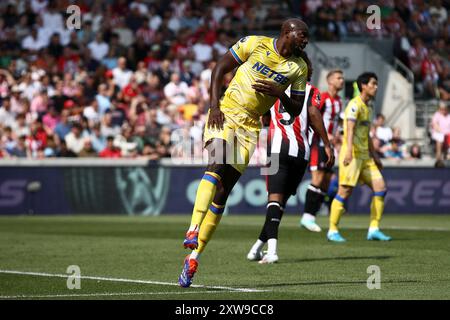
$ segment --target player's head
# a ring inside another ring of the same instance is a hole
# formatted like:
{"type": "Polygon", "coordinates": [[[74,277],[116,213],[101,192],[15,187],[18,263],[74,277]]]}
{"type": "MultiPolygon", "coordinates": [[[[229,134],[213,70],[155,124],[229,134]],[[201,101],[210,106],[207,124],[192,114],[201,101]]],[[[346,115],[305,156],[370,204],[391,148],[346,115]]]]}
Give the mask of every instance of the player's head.
{"type": "Polygon", "coordinates": [[[287,45],[293,55],[299,56],[308,43],[309,34],[308,30],[308,26],[301,20],[297,18],[292,18],[284,21],[281,27],[281,31],[280,36],[287,45]]]}
{"type": "Polygon", "coordinates": [[[344,85],[344,80],[343,71],[339,69],[333,69],[328,73],[326,78],[327,80],[328,86],[333,88],[337,91],[343,90],[342,89],[344,85]]]}
{"type": "Polygon", "coordinates": [[[357,81],[357,85],[360,92],[370,97],[371,98],[375,97],[378,87],[378,81],[377,76],[375,73],[371,72],[365,72],[358,76],[357,81]]]}

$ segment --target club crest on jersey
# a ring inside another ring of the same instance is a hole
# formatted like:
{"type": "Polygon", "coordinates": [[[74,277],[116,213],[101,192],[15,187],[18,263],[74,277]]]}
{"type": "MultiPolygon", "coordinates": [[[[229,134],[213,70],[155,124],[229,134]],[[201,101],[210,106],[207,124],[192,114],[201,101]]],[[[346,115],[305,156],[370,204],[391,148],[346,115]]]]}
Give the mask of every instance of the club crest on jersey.
{"type": "Polygon", "coordinates": [[[270,79],[272,79],[276,82],[280,84],[286,84],[289,80],[290,79],[277,72],[271,69],[264,64],[259,62],[256,62],[253,66],[252,68],[261,74],[266,76],[270,79]]]}
{"type": "Polygon", "coordinates": [[[270,51],[266,51],[266,56],[269,56],[270,55],[270,51]]]}

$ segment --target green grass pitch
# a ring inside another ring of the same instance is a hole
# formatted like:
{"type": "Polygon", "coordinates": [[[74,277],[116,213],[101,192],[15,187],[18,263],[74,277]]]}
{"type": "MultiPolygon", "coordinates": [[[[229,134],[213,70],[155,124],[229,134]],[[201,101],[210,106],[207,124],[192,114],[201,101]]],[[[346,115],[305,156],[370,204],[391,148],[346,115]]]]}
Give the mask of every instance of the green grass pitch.
{"type": "MultiPolygon", "coordinates": [[[[280,228],[279,263],[272,265],[261,265],[246,260],[246,254],[258,235],[265,216],[228,216],[224,218],[202,257],[194,282],[196,286],[188,289],[180,288],[176,284],[187,251],[182,248],[182,240],[191,216],[164,216],[155,217],[86,216],[52,217],[0,217],[0,299],[234,299],[450,299],[450,216],[386,215],[382,223],[383,230],[395,239],[387,243],[365,241],[369,215],[345,215],[341,221],[342,233],[349,241],[343,245],[325,241],[325,231],[319,234],[309,232],[298,227],[298,216],[288,215],[284,217],[280,228]],[[66,269],[71,264],[81,268],[81,289],[68,290],[66,269]],[[367,286],[368,273],[367,268],[371,265],[379,266],[381,273],[381,289],[369,290],[367,286]]],[[[319,217],[319,225],[327,226],[327,218],[319,217]]]]}

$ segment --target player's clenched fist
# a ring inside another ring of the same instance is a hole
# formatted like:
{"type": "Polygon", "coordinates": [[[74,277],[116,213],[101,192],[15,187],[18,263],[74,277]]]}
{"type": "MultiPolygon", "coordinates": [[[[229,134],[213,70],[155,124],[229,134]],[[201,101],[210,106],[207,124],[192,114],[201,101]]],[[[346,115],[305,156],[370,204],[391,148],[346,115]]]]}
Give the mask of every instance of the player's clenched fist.
{"type": "Polygon", "coordinates": [[[224,119],[224,115],[222,111],[221,111],[219,107],[213,107],[210,109],[210,113],[208,119],[208,127],[212,129],[217,128],[218,130],[222,130],[223,128],[224,119]]]}
{"type": "Polygon", "coordinates": [[[257,79],[256,81],[257,82],[252,85],[252,88],[256,90],[257,92],[265,94],[276,97],[280,97],[283,92],[278,87],[275,83],[265,80],[261,80],[257,79]]]}
{"type": "Polygon", "coordinates": [[[350,153],[347,153],[345,157],[343,162],[344,166],[347,166],[352,162],[353,158],[351,151],[350,153]]]}
{"type": "Polygon", "coordinates": [[[327,168],[331,168],[334,164],[335,162],[335,158],[333,150],[330,145],[326,146],[325,147],[325,152],[327,156],[327,160],[326,164],[327,168]]]}

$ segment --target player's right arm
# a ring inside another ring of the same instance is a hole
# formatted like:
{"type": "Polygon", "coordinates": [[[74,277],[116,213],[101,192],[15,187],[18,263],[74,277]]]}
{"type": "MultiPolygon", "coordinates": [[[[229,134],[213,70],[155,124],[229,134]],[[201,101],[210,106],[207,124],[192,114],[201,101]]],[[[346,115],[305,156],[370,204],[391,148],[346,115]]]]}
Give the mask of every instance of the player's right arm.
{"type": "Polygon", "coordinates": [[[208,127],[213,128],[223,129],[224,116],[220,109],[220,99],[221,89],[223,82],[224,76],[240,65],[229,50],[218,62],[212,72],[211,78],[210,97],[210,112],[208,120],[208,127]]]}
{"type": "Polygon", "coordinates": [[[330,142],[328,138],[327,132],[324,125],[322,115],[319,109],[315,103],[314,105],[314,97],[311,99],[312,103],[308,105],[308,115],[312,129],[317,133],[322,140],[324,144],[325,148],[325,152],[327,156],[327,161],[326,166],[329,168],[333,166],[335,161],[334,157],[334,153],[330,142]]]}
{"type": "Polygon", "coordinates": [[[219,60],[212,72],[210,94],[210,113],[208,121],[208,126],[212,128],[216,127],[223,130],[224,115],[220,110],[220,104],[221,88],[223,83],[224,75],[243,64],[249,57],[253,51],[259,40],[259,36],[248,36],[243,38],[242,38],[232,46],[228,52],[219,60]]]}
{"type": "Polygon", "coordinates": [[[359,108],[357,104],[352,100],[347,107],[345,111],[346,130],[347,142],[346,140],[347,145],[346,152],[343,163],[345,167],[350,164],[353,159],[353,147],[354,135],[359,108]]]}
{"type": "Polygon", "coordinates": [[[345,167],[346,166],[349,165],[353,159],[353,155],[352,152],[353,148],[354,132],[356,124],[356,121],[352,119],[347,119],[347,127],[346,125],[347,131],[347,147],[346,152],[343,163],[345,167]]]}

